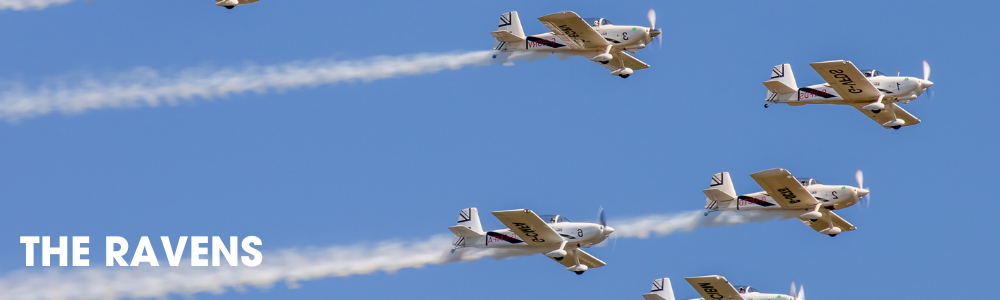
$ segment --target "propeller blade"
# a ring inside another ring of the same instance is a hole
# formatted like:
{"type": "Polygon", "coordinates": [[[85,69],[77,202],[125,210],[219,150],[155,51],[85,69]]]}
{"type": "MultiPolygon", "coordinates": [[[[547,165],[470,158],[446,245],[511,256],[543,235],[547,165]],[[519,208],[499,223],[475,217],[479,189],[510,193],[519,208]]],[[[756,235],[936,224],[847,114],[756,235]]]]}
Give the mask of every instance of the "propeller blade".
{"type": "Polygon", "coordinates": [[[863,188],[863,174],[862,170],[858,169],[856,172],[855,176],[858,186],[858,188],[863,188]]]}
{"type": "Polygon", "coordinates": [[[789,295],[791,296],[795,296],[796,294],[796,290],[795,286],[794,281],[792,281],[790,289],[790,291],[789,295]]]}
{"type": "MultiPolygon", "coordinates": [[[[647,16],[649,20],[650,24],[650,29],[656,28],[655,26],[656,18],[656,14],[654,9],[652,8],[650,8],[647,13],[647,16]]],[[[927,69],[927,67],[924,68],[927,69]]]]}
{"type": "Polygon", "coordinates": [[[930,72],[930,68],[929,64],[926,59],[924,60],[923,61],[923,80],[925,80],[925,81],[929,79],[930,72]]]}
{"type": "Polygon", "coordinates": [[[796,299],[799,300],[803,300],[805,299],[804,292],[804,286],[800,285],[800,286],[797,296],[796,294],[796,299]]]}
{"type": "Polygon", "coordinates": [[[602,225],[602,227],[606,227],[606,216],[604,212],[603,206],[599,208],[599,210],[598,223],[602,225]]]}

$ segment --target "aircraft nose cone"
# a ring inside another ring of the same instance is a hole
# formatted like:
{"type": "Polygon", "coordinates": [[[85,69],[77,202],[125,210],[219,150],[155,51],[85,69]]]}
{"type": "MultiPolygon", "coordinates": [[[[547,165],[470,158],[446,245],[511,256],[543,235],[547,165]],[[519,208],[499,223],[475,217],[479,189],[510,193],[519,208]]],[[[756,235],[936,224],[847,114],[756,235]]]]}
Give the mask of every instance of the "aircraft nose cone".
{"type": "Polygon", "coordinates": [[[609,235],[615,231],[614,228],[613,228],[609,226],[605,226],[603,233],[606,235],[609,235]]]}
{"type": "Polygon", "coordinates": [[[869,190],[862,188],[858,188],[857,190],[857,194],[859,198],[864,196],[868,194],[869,192],[869,190]]]}
{"type": "Polygon", "coordinates": [[[923,88],[928,88],[934,84],[932,81],[927,80],[923,80],[922,83],[923,88]]]}

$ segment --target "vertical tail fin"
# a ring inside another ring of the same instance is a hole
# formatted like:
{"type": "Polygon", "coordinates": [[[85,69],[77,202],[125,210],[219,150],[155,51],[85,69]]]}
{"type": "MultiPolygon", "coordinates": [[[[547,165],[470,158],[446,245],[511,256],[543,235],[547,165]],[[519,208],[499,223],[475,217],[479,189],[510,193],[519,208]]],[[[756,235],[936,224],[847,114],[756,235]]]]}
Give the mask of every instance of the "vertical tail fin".
{"type": "Polygon", "coordinates": [[[494,46],[494,50],[502,51],[507,49],[511,45],[521,43],[525,40],[525,35],[522,28],[518,15],[516,11],[513,11],[501,14],[499,23],[498,30],[490,33],[495,37],[496,41],[494,46]]]}
{"type": "Polygon", "coordinates": [[[650,293],[645,294],[641,295],[647,300],[675,300],[673,293],[671,284],[669,278],[662,278],[654,280],[651,291],[650,293]]]}
{"type": "Polygon", "coordinates": [[[737,195],[729,173],[727,172],[713,174],[712,176],[709,189],[702,190],[707,196],[705,209],[713,209],[717,207],[718,202],[728,201],[736,199],[737,195]]]}
{"type": "Polygon", "coordinates": [[[794,94],[798,89],[790,64],[783,64],[772,67],[772,70],[770,80],[762,82],[768,90],[766,101],[775,103],[790,100],[794,94]]]}
{"type": "Polygon", "coordinates": [[[467,238],[476,238],[485,235],[480,222],[477,208],[473,207],[461,210],[458,218],[457,225],[448,228],[455,234],[453,241],[453,245],[458,246],[464,246],[467,238]]]}

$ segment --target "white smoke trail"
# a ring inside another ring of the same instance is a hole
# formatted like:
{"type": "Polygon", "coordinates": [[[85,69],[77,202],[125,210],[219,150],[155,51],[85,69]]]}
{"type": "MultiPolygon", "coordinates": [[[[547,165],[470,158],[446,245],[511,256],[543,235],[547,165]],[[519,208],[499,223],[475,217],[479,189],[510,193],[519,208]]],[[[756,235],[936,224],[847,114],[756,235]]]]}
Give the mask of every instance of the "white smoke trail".
{"type": "MultiPolygon", "coordinates": [[[[230,289],[241,291],[247,287],[268,288],[281,281],[294,289],[299,281],[330,277],[342,277],[383,272],[391,273],[397,270],[489,258],[499,259],[508,257],[537,254],[533,251],[502,249],[478,249],[466,248],[450,254],[452,236],[438,235],[424,240],[412,242],[384,242],[369,246],[362,245],[307,249],[288,249],[267,253],[258,267],[191,267],[186,261],[177,267],[102,267],[76,268],[44,272],[19,271],[0,277],[0,299],[23,300],[104,300],[130,298],[162,298],[171,294],[188,295],[205,292],[223,293],[230,289]]],[[[704,217],[699,210],[677,214],[640,217],[613,224],[619,237],[646,238],[654,234],[667,235],[679,230],[693,230],[699,227],[733,225],[751,222],[761,222],[780,217],[780,214],[740,213],[724,212],[704,217]]]]}
{"type": "Polygon", "coordinates": [[[260,93],[358,80],[364,82],[400,76],[432,73],[448,69],[453,70],[470,65],[484,65],[492,63],[491,51],[473,51],[475,52],[440,54],[422,54],[392,57],[384,56],[358,61],[317,60],[266,66],[250,65],[237,70],[232,68],[219,70],[189,69],[173,74],[167,74],[148,68],[141,68],[103,80],[99,80],[86,76],[70,80],[64,79],[46,83],[34,90],[27,90],[23,84],[15,83],[7,90],[0,92],[0,119],[11,121],[50,113],[56,111],[68,114],[79,113],[90,110],[108,108],[146,106],[156,107],[164,103],[175,105],[181,100],[195,98],[209,99],[247,92],[260,93]]]}
{"type": "Polygon", "coordinates": [[[50,6],[57,5],[62,5],[76,0],[0,0],[0,10],[10,9],[11,10],[39,10],[44,9],[50,6]]]}
{"type": "Polygon", "coordinates": [[[701,227],[729,226],[754,222],[763,222],[775,219],[785,219],[795,217],[795,213],[755,211],[748,211],[734,212],[728,211],[712,213],[708,216],[704,216],[704,211],[690,211],[681,213],[662,215],[653,215],[633,218],[611,224],[617,235],[622,238],[648,238],[652,235],[663,236],[671,234],[679,230],[692,231],[701,227]]]}

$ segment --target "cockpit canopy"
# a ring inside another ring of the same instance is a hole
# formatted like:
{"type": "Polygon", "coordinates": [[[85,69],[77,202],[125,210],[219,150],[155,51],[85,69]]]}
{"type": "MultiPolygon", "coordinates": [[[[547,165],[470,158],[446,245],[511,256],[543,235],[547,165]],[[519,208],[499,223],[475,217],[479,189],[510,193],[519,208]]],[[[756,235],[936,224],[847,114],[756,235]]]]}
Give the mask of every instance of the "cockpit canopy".
{"type": "Polygon", "coordinates": [[[807,186],[817,184],[821,184],[819,181],[812,178],[799,178],[798,180],[803,186],[807,186]]]}
{"type": "Polygon", "coordinates": [[[865,77],[868,77],[887,76],[881,72],[877,70],[871,69],[867,69],[865,70],[861,70],[865,77]]]}
{"type": "Polygon", "coordinates": [[[746,293],[759,293],[759,291],[749,286],[745,286],[741,285],[742,286],[737,286],[735,287],[739,293],[743,294],[746,293]]]}
{"type": "Polygon", "coordinates": [[[603,18],[584,18],[584,21],[591,25],[592,27],[596,27],[602,25],[613,25],[611,22],[603,18]]]}
{"type": "Polygon", "coordinates": [[[559,215],[540,215],[539,217],[544,221],[548,223],[555,223],[572,222],[569,220],[559,215]]]}

